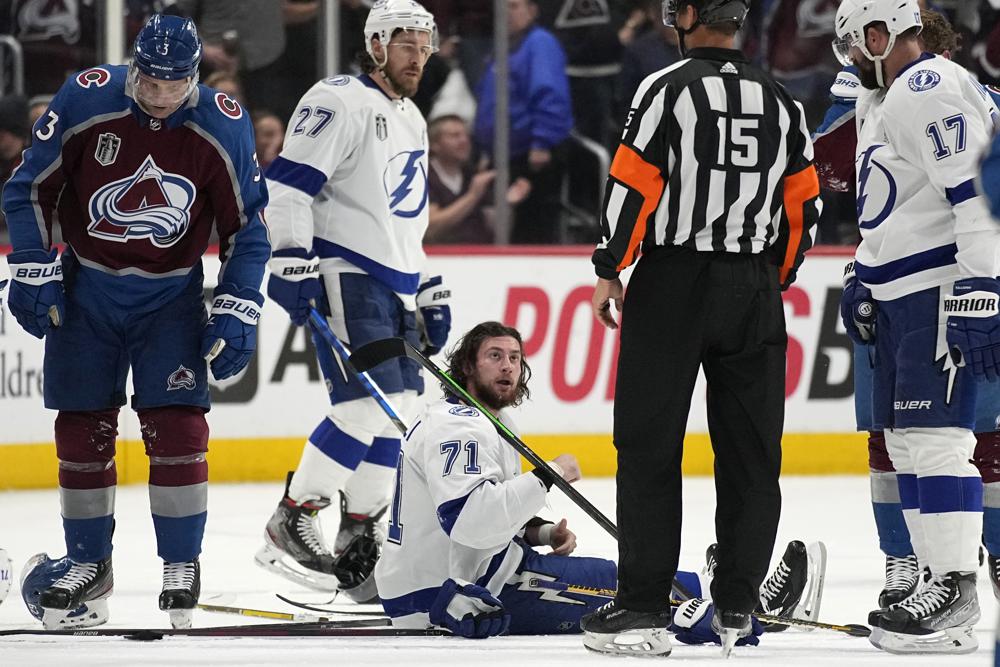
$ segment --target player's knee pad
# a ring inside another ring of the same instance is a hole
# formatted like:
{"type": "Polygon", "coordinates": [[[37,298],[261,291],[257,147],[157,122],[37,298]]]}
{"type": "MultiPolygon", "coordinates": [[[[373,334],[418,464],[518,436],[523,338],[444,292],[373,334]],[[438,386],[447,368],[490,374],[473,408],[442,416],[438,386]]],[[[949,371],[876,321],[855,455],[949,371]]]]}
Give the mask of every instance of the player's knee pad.
{"type": "Polygon", "coordinates": [[[118,418],[118,408],[108,410],[80,412],[60,411],[56,417],[54,430],[57,456],[59,460],[59,481],[61,487],[76,489],[92,489],[108,487],[116,484],[115,456],[118,418]]]}
{"type": "Polygon", "coordinates": [[[886,446],[885,434],[881,431],[870,431],[868,439],[869,467],[871,471],[884,472],[896,472],[886,446]]]}
{"type": "Polygon", "coordinates": [[[973,458],[973,462],[980,472],[984,484],[1000,482],[1000,432],[996,431],[975,433],[976,443],[973,458]]]}
{"type": "MultiPolygon", "coordinates": [[[[333,405],[330,410],[329,418],[339,430],[351,437],[363,443],[368,444],[385,430],[390,423],[386,414],[375,400],[371,398],[364,398],[333,405]]],[[[390,403],[395,405],[400,394],[392,394],[387,397],[390,403]]]]}
{"type": "Polygon", "coordinates": [[[150,486],[178,487],[207,482],[207,458],[209,429],[203,409],[192,406],[170,406],[139,410],[138,414],[146,453],[150,460],[150,486]]]}
{"type": "Polygon", "coordinates": [[[913,464],[907,442],[904,438],[905,429],[890,429],[883,432],[886,449],[890,459],[890,462],[896,471],[901,474],[912,474],[914,471],[913,464]]]}
{"type": "Polygon", "coordinates": [[[919,478],[935,476],[955,476],[959,477],[976,476],[978,472],[970,461],[976,441],[971,430],[957,427],[945,427],[941,428],[906,428],[904,437],[907,443],[907,448],[913,463],[913,471],[919,478]]]}

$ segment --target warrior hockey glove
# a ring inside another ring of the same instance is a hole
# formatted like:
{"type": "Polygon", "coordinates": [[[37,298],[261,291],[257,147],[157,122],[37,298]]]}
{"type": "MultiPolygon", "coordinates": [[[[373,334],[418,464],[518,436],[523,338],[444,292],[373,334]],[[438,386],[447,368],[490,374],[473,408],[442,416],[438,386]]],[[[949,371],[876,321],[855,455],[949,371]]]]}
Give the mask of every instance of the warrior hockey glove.
{"type": "Polygon", "coordinates": [[[445,627],[457,635],[469,638],[482,638],[499,635],[506,632],[510,623],[510,615],[504,608],[501,602],[485,588],[466,582],[449,578],[443,584],[429,611],[429,619],[432,624],[445,627]]]}
{"type": "MultiPolygon", "coordinates": [[[[718,634],[711,629],[711,621],[714,614],[714,604],[703,598],[694,598],[684,602],[678,606],[674,613],[670,630],[676,633],[676,639],[682,643],[693,644],[713,643],[721,645],[721,639],[718,634]]],[[[736,646],[750,645],[755,646],[759,644],[759,637],[763,632],[763,628],[756,618],[751,619],[751,634],[736,641],[736,646]]]]}
{"type": "Polygon", "coordinates": [[[944,312],[947,316],[947,342],[950,348],[958,348],[966,365],[971,366],[974,374],[992,381],[1000,380],[1000,306],[1000,281],[993,278],[969,278],[955,282],[952,296],[946,296],[944,302],[944,312]]]}
{"type": "Polygon", "coordinates": [[[876,305],[871,291],[857,280],[854,270],[854,262],[850,262],[844,269],[843,291],[840,306],[841,317],[848,336],[856,343],[860,345],[869,345],[874,344],[875,337],[876,305]]]}
{"type": "Polygon", "coordinates": [[[302,326],[308,321],[310,308],[315,305],[322,311],[326,309],[324,291],[319,276],[318,258],[311,252],[297,248],[274,251],[269,264],[271,272],[267,288],[267,296],[289,313],[291,321],[298,326],[302,326]]]}
{"type": "Polygon", "coordinates": [[[62,264],[57,258],[58,252],[55,248],[48,252],[38,249],[13,252],[7,257],[12,279],[8,297],[8,308],[20,325],[31,335],[41,339],[49,332],[51,327],[60,325],[64,317],[65,305],[64,291],[62,281],[62,264]]]}
{"type": "Polygon", "coordinates": [[[424,345],[423,354],[429,357],[438,353],[446,344],[451,325],[451,314],[449,305],[451,294],[450,290],[444,286],[441,276],[435,276],[420,285],[416,297],[416,304],[423,319],[423,341],[424,345]]]}
{"type": "Polygon", "coordinates": [[[216,288],[208,322],[203,333],[201,355],[210,362],[212,373],[216,380],[223,380],[240,372],[248,363],[256,347],[257,328],[264,297],[258,292],[250,288],[240,288],[232,284],[222,284],[216,288]]]}

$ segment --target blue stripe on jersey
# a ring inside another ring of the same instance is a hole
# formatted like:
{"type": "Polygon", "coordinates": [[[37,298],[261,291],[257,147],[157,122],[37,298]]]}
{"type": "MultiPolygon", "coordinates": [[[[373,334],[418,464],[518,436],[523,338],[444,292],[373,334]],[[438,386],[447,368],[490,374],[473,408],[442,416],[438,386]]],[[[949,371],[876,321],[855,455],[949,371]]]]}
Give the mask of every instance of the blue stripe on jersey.
{"type": "Polygon", "coordinates": [[[976,196],[977,196],[973,179],[970,179],[952,188],[945,188],[946,197],[953,207],[955,206],[976,196]]]}
{"type": "Polygon", "coordinates": [[[397,437],[393,438],[387,437],[375,437],[372,444],[367,453],[364,460],[369,463],[395,469],[396,467],[401,447],[401,440],[397,437]]]}
{"type": "Polygon", "coordinates": [[[899,487],[900,503],[903,509],[915,509],[919,508],[919,495],[916,475],[897,473],[897,480],[899,487]]]}
{"type": "Polygon", "coordinates": [[[855,270],[857,278],[865,285],[882,285],[904,277],[928,270],[954,264],[957,251],[957,245],[953,243],[948,245],[937,247],[877,266],[869,267],[855,261],[855,270]]]}
{"type": "Polygon", "coordinates": [[[421,274],[417,273],[410,274],[402,272],[383,265],[370,258],[344,247],[321,238],[315,237],[313,241],[313,248],[319,258],[341,258],[362,270],[398,294],[417,294],[421,274]]]}
{"type": "Polygon", "coordinates": [[[384,611],[391,619],[418,613],[427,613],[440,591],[440,587],[433,587],[415,591],[396,598],[385,599],[381,600],[384,611]]]}
{"type": "Polygon", "coordinates": [[[981,477],[930,476],[918,478],[917,482],[921,501],[921,514],[953,512],[982,512],[983,489],[981,477]]]}
{"type": "Polygon", "coordinates": [[[496,573],[502,565],[511,549],[519,549],[521,554],[515,554],[520,556],[519,563],[517,571],[520,571],[527,557],[528,546],[516,537],[513,542],[493,556],[488,565],[483,575],[476,579],[476,584],[483,587],[487,587],[491,579],[496,573]]]}
{"type": "Polygon", "coordinates": [[[309,165],[296,162],[279,156],[269,165],[265,171],[266,178],[296,189],[314,197],[318,194],[328,179],[323,172],[309,165]]]}
{"type": "MultiPolygon", "coordinates": [[[[437,511],[437,518],[443,530],[450,536],[452,530],[462,510],[470,497],[485,481],[477,485],[464,496],[447,501],[438,506],[437,511]]],[[[493,483],[490,479],[490,483],[493,483]]]]}
{"type": "Polygon", "coordinates": [[[349,470],[355,470],[368,452],[369,446],[357,440],[339,429],[328,417],[320,423],[309,437],[309,441],[326,456],[335,461],[349,470]]]}

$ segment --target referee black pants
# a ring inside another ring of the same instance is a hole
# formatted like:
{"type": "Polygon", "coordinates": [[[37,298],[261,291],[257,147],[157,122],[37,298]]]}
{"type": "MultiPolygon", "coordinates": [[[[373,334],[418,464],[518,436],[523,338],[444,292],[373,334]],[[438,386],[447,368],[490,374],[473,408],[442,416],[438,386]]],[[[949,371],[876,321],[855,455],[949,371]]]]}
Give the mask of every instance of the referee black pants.
{"type": "Polygon", "coordinates": [[[619,605],[635,611],[656,611],[668,609],[672,581],[678,566],[682,518],[681,461],[686,424],[699,367],[703,368],[707,381],[707,415],[715,459],[717,559],[712,595],[719,609],[750,613],[757,605],[759,587],[768,572],[780,511],[779,479],[784,408],[786,333],[776,268],[759,255],[701,252],[675,246],[656,249],[642,256],[630,280],[622,312],[621,343],[614,408],[614,440],[617,451],[617,514],[619,529],[619,605]]]}

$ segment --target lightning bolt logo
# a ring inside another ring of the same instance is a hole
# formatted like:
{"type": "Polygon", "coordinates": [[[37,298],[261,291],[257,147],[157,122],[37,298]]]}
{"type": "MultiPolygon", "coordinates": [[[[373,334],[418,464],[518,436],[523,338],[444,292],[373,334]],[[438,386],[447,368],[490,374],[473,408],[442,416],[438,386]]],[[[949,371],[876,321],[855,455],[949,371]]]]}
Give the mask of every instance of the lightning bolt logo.
{"type": "Polygon", "coordinates": [[[874,144],[864,152],[858,172],[859,177],[856,209],[859,227],[866,229],[873,229],[886,220],[895,207],[897,188],[895,181],[888,169],[873,158],[874,152],[884,145],[874,144]],[[887,186],[884,205],[877,215],[868,220],[863,219],[863,215],[868,197],[869,180],[872,173],[873,167],[877,168],[882,174],[887,186]]]}
{"type": "Polygon", "coordinates": [[[518,590],[526,592],[539,594],[539,599],[544,601],[558,603],[578,605],[584,605],[582,601],[560,596],[563,591],[545,586],[545,583],[552,583],[557,582],[557,578],[553,576],[527,571],[523,571],[520,576],[520,580],[518,584],[518,590]]]}
{"type": "Polygon", "coordinates": [[[426,173],[422,160],[425,154],[424,149],[399,153],[389,161],[385,174],[386,190],[389,200],[389,207],[393,215],[406,218],[414,218],[423,210],[427,200],[426,173]],[[411,195],[418,188],[423,190],[415,199],[411,195]],[[410,202],[411,208],[402,208],[405,202],[410,202]]]}

